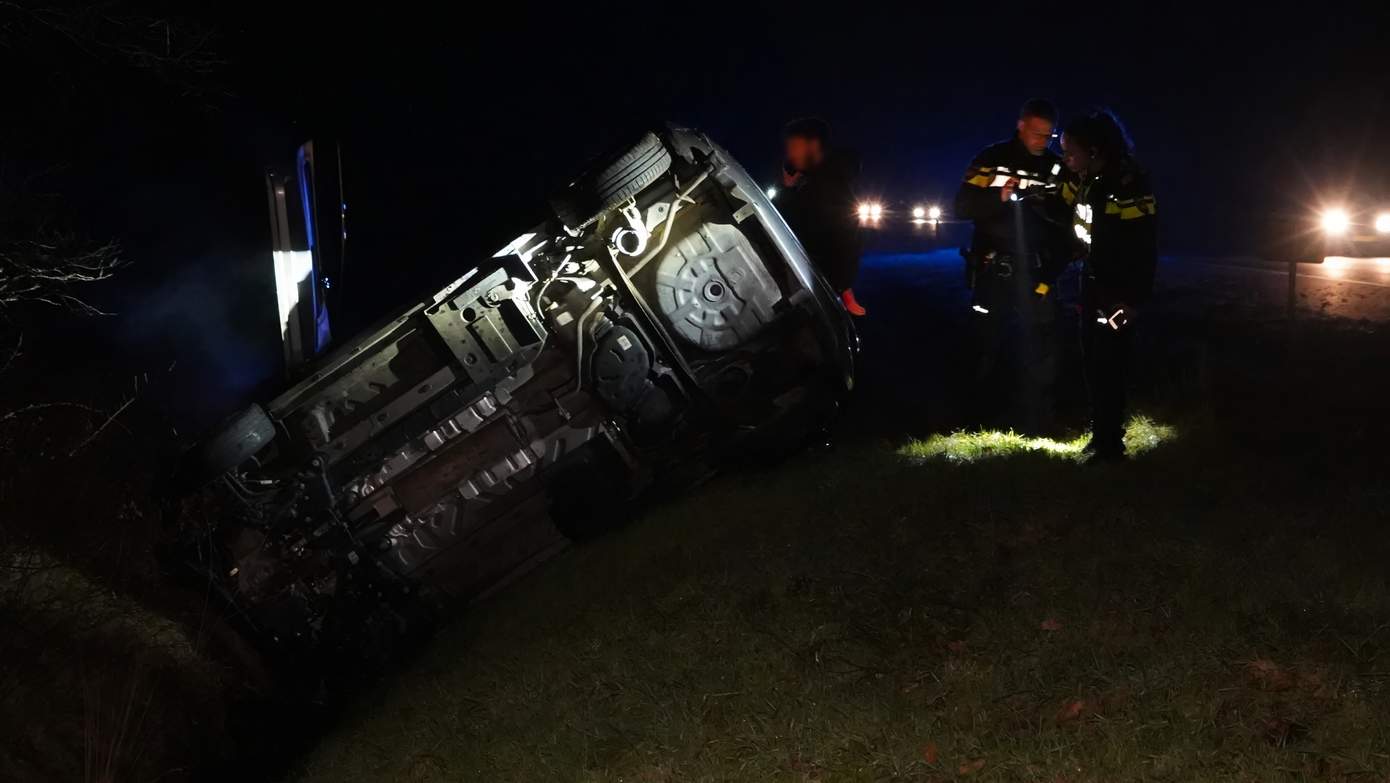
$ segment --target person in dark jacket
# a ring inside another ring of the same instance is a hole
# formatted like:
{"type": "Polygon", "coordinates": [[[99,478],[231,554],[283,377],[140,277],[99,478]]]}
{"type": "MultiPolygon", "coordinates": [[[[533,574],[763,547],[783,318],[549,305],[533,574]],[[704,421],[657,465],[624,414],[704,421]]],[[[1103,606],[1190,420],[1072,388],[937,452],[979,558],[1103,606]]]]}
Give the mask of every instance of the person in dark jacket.
{"type": "Polygon", "coordinates": [[[1092,436],[1087,449],[1098,462],[1124,459],[1125,386],[1135,322],[1152,293],[1157,264],[1157,233],[1156,206],[1148,175],[1133,157],[1133,146],[1121,123],[1110,113],[1099,109],[1068,122],[1062,137],[1063,158],[1067,167],[1081,178],[1074,196],[1073,224],[1076,240],[1084,254],[1081,305],[1081,333],[1087,385],[1091,402],[1092,436]]]}
{"type": "Polygon", "coordinates": [[[861,249],[858,223],[855,214],[853,181],[858,172],[858,162],[851,153],[829,148],[829,127],[823,120],[808,118],[793,121],[786,126],[784,133],[785,154],[779,189],[775,200],[776,206],[802,243],[811,259],[842,299],[848,311],[857,316],[865,315],[865,311],[856,300],[852,287],[859,271],[861,249]]]}
{"type": "Polygon", "coordinates": [[[1007,425],[1038,435],[1055,430],[1055,390],[1059,348],[1056,297],[1050,294],[1059,274],[1071,260],[1068,218],[1069,208],[1061,196],[1061,184],[1069,179],[1058,156],[1049,150],[1057,117],[1056,108],[1048,101],[1033,98],[1021,106],[1014,136],[985,148],[970,164],[956,197],[955,215],[975,222],[971,247],[965,251],[968,281],[972,289],[972,315],[976,357],[974,404],[984,406],[977,418],[992,419],[990,408],[1008,408],[1007,425]]]}

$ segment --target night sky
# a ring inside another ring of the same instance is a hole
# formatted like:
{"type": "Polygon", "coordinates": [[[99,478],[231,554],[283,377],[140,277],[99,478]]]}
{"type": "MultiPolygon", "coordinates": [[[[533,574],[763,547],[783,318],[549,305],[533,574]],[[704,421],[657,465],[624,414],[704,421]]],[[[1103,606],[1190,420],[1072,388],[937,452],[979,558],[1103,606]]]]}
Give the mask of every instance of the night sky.
{"type": "Polygon", "coordinates": [[[365,10],[264,7],[249,3],[212,10],[141,5],[138,12],[185,17],[213,33],[210,47],[223,62],[193,88],[120,74],[99,61],[61,55],[24,61],[33,79],[20,94],[56,127],[41,144],[9,149],[31,165],[62,162],[44,181],[87,235],[119,238],[133,266],[95,298],[120,315],[81,330],[73,351],[119,356],[120,368],[161,369],[178,359],[165,391],[190,421],[276,387],[278,366],[262,173],[310,136],[342,140],[350,215],[346,297],[351,311],[335,314],[340,333],[368,323],[466,270],[468,263],[543,217],[545,191],[586,157],[641,124],[669,119],[706,129],[756,173],[775,170],[783,122],[810,113],[830,121],[836,142],[856,149],[864,160],[860,191],[887,198],[949,201],[963,168],[977,149],[1009,134],[1018,104],[1033,95],[1055,99],[1065,115],[1098,104],[1114,108],[1135,136],[1139,158],[1152,170],[1161,209],[1165,253],[1226,253],[1246,250],[1265,216],[1349,183],[1383,188],[1387,177],[1386,5],[1346,11],[1304,6],[1293,15],[1130,2],[1124,17],[1097,15],[1080,4],[1034,4],[1028,12],[995,4],[963,17],[916,3],[911,10],[870,4],[723,7],[710,3],[455,6],[447,13],[405,3],[371,5],[365,10]]]}

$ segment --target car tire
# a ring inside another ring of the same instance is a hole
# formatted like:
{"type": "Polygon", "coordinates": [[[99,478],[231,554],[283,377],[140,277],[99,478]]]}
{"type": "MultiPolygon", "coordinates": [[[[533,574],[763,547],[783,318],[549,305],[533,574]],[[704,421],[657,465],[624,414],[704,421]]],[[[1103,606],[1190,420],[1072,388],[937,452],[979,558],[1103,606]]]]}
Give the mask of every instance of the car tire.
{"type": "Polygon", "coordinates": [[[551,197],[551,205],[557,217],[569,228],[576,229],[586,227],[605,211],[627,201],[668,171],[672,161],[670,153],[656,133],[648,132],[635,144],[616,156],[608,156],[582,173],[566,187],[551,197]]]}
{"type": "Polygon", "coordinates": [[[253,404],[227,420],[216,432],[194,448],[187,457],[186,467],[189,477],[199,483],[216,478],[237,467],[261,451],[274,439],[276,433],[275,424],[261,406],[253,404]]]}

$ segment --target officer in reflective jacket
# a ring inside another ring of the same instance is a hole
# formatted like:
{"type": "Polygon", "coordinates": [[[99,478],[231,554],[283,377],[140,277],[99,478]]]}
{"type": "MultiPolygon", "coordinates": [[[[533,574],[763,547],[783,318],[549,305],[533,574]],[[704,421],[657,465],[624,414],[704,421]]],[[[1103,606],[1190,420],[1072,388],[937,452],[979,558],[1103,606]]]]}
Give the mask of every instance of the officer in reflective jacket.
{"type": "Polygon", "coordinates": [[[993,419],[997,409],[1008,408],[1007,422],[988,421],[1041,435],[1054,429],[1054,399],[1059,351],[1056,297],[1049,294],[1060,273],[1071,260],[1069,207],[1061,197],[1061,186],[1069,179],[1058,156],[1049,151],[1058,114],[1049,101],[1033,98],[1021,107],[1014,137],[985,148],[970,164],[955,200],[955,215],[974,221],[975,229],[971,247],[965,251],[967,279],[973,291],[971,304],[976,356],[974,404],[984,406],[976,418],[993,419]]]}
{"type": "Polygon", "coordinates": [[[1061,137],[1065,165],[1080,178],[1077,190],[1068,194],[1073,203],[1073,231],[1083,256],[1081,333],[1092,419],[1092,437],[1087,449],[1096,461],[1124,460],[1125,385],[1135,321],[1152,292],[1157,263],[1156,205],[1147,174],[1134,159],[1132,143],[1120,122],[1109,111],[1097,110],[1069,121],[1061,137]]]}

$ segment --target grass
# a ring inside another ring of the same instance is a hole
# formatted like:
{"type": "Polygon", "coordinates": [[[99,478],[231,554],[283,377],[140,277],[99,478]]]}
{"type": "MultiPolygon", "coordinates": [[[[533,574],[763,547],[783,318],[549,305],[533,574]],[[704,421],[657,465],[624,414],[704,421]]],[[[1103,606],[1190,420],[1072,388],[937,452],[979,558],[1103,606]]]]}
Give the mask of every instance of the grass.
{"type": "MultiPolygon", "coordinates": [[[[1009,433],[955,432],[943,389],[920,381],[952,373],[943,346],[914,344],[910,362],[870,356],[850,441],[757,474],[727,475],[544,567],[461,617],[405,668],[366,688],[289,776],[300,781],[1206,781],[1373,781],[1390,779],[1390,589],[1387,585],[1390,421],[1381,418],[1390,352],[1377,324],[1307,320],[1289,340],[1281,322],[1252,311],[1228,322],[1201,292],[1173,291],[1164,302],[1188,297],[1179,320],[1151,310],[1138,387],[1147,391],[1129,431],[1130,464],[1078,466],[1079,441],[1043,441],[1009,433]]],[[[0,600],[0,730],[0,779],[35,780],[109,776],[122,780],[263,780],[240,769],[273,766],[295,741],[276,735],[304,711],[264,698],[235,638],[203,612],[200,596],[163,595],[146,531],[157,530],[155,509],[124,508],[135,492],[110,480],[131,453],[123,446],[58,464],[60,482],[3,481],[6,518],[33,521],[22,552],[51,550],[65,555],[28,596],[58,600],[58,612],[0,600]],[[58,618],[82,621],[38,634],[58,618]]],[[[879,305],[865,344],[891,348],[893,332],[956,339],[948,320],[920,323],[918,301],[943,280],[924,277],[916,287],[896,285],[898,308],[879,305]]],[[[13,447],[14,465],[27,465],[29,450],[13,447]]]]}
{"type": "Polygon", "coordinates": [[[1390,422],[1379,416],[1390,373],[1390,346],[1373,324],[1307,319],[1290,334],[1276,313],[1253,308],[1233,317],[1203,289],[1170,290],[1150,315],[1135,384],[1145,391],[1127,441],[1137,459],[1122,465],[1078,466],[1079,442],[1041,441],[1009,433],[950,433],[951,421],[921,378],[953,370],[924,357],[947,356],[955,329],[945,316],[921,323],[919,303],[952,282],[956,268],[906,267],[881,286],[867,344],[891,345],[896,331],[941,338],[904,363],[870,357],[855,441],[757,475],[726,476],[604,539],[575,550],[447,629],[411,668],[380,684],[302,763],[293,778],[302,781],[1053,781],[1376,781],[1390,779],[1390,589],[1388,585],[1390,422]]]}
{"type": "Polygon", "coordinates": [[[1051,457],[1061,451],[1017,436],[961,435],[907,444],[869,443],[799,460],[762,476],[724,478],[682,502],[659,509],[628,530],[573,552],[446,632],[411,669],[386,683],[301,765],[302,781],[456,780],[507,781],[1380,780],[1390,773],[1390,675],[1379,656],[1389,640],[1384,491],[1374,482],[1312,481],[1297,463],[1236,438],[1203,413],[1162,417],[1185,433],[1141,419],[1136,438],[1165,445],[1131,464],[1090,470],[1051,457]]]}
{"type": "MultiPolygon", "coordinates": [[[[934,435],[924,440],[913,439],[899,449],[898,453],[906,457],[921,460],[940,459],[956,463],[967,463],[1034,452],[1063,459],[1075,461],[1081,458],[1088,439],[1085,435],[1069,440],[1062,440],[1024,435],[1011,431],[959,431],[945,435],[934,435]]],[[[1176,430],[1171,426],[1156,423],[1147,416],[1134,416],[1127,422],[1125,440],[1127,454],[1137,457],[1176,437],[1176,430]]]]}

